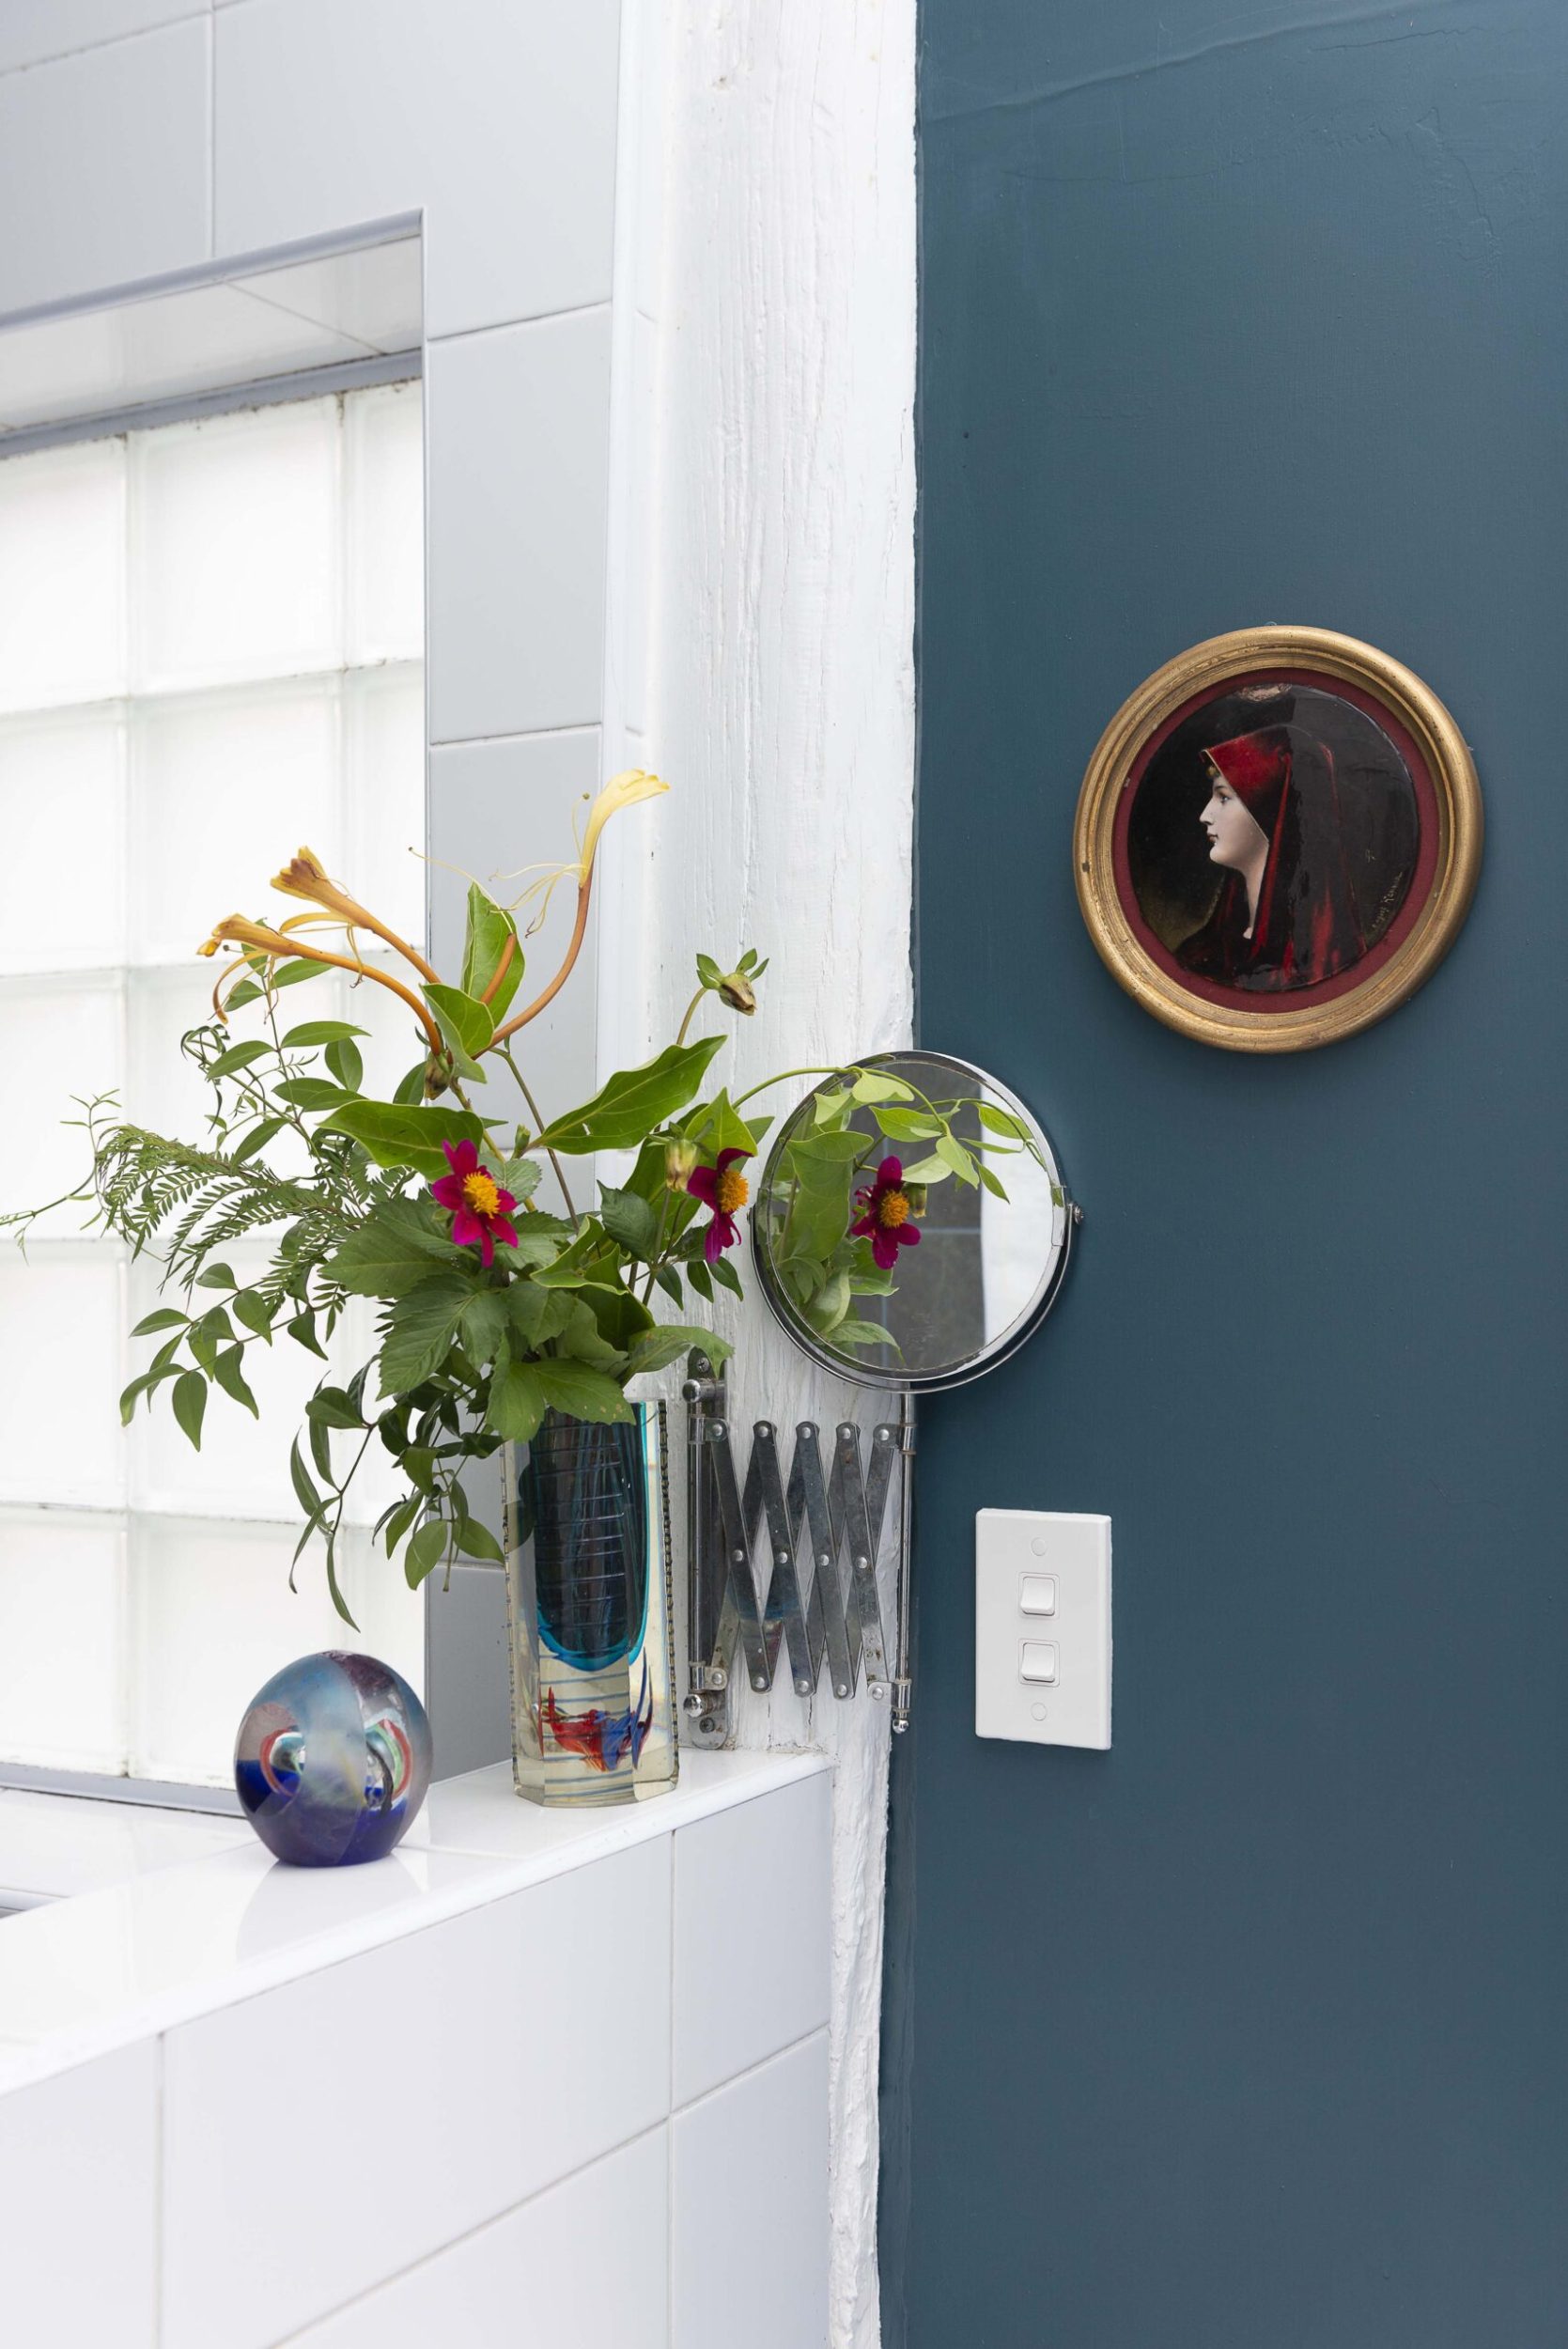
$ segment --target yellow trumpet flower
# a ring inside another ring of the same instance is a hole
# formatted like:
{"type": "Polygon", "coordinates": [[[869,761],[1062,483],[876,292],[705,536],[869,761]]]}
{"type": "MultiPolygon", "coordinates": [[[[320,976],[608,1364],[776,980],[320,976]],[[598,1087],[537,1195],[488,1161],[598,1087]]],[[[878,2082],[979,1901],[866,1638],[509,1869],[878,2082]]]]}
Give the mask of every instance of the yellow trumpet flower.
{"type": "Polygon", "coordinates": [[[355,957],[337,954],[236,913],[216,924],[210,936],[196,950],[204,957],[216,954],[221,944],[229,943],[264,954],[272,958],[299,957],[350,971],[394,991],[414,1012],[426,1033],[433,1051],[440,1053],[443,1048],[440,1031],[426,1004],[396,978],[379,971],[355,957]]]}
{"type": "Polygon", "coordinates": [[[272,889],[323,908],[327,914],[347,927],[366,929],[380,937],[408,960],[431,984],[439,984],[439,974],[423,956],[330,878],[318,858],[307,847],[302,847],[285,868],[272,879],[272,889]]]}
{"type": "Polygon", "coordinates": [[[545,1009],[563,986],[576,961],[584,936],[597,851],[606,823],[621,810],[663,794],[670,788],[660,777],[644,770],[626,770],[615,775],[600,789],[590,809],[577,862],[549,869],[526,894],[544,891],[544,900],[533,926],[537,926],[557,879],[571,876],[578,881],[578,905],[576,920],[564,960],[549,987],[523,1010],[496,1031],[495,1042],[502,1042],[545,1009]]]}

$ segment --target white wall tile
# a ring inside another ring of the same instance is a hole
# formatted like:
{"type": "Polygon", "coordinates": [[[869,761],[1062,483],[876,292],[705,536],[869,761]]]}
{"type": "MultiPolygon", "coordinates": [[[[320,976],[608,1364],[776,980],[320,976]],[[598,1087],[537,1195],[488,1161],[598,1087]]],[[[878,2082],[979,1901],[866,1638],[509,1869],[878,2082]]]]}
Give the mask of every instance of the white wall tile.
{"type": "MultiPolygon", "coordinates": [[[[432,959],[443,970],[457,967],[461,952],[467,873],[476,876],[504,903],[510,904],[536,876],[519,868],[573,859],[587,805],[601,781],[599,732],[589,727],[574,733],[439,747],[430,754],[432,959]]],[[[596,1023],[592,931],[574,973],[551,1004],[513,1040],[527,1082],[547,1120],[586,1099],[595,1087],[596,1023]]],[[[543,927],[522,940],[526,969],[514,1011],[543,990],[563,958],[577,912],[575,886],[567,879],[555,890],[543,927]]],[[[511,1081],[498,1069],[488,1089],[497,1101],[511,1081]]],[[[520,930],[533,919],[537,900],[517,910],[520,930]]],[[[532,1125],[527,1110],[519,1099],[518,1114],[532,1125]]]]}
{"type": "Polygon", "coordinates": [[[0,14],[0,73],[54,59],[99,44],[207,13],[208,0],[6,0],[0,14]]]}
{"type": "Polygon", "coordinates": [[[519,2349],[520,2342],[603,2344],[603,2349],[668,2349],[667,2144],[661,2128],[616,2151],[334,2316],[296,2336],[288,2349],[429,2349],[438,2342],[468,2349],[519,2349]]]}
{"type": "Polygon", "coordinates": [[[217,13],[217,241],[219,252],[242,252],[425,207],[427,251],[427,332],[440,335],[603,301],[610,294],[617,77],[616,0],[268,0],[217,13]]]}
{"type": "Polygon", "coordinates": [[[338,487],[340,403],[329,397],[163,427],[132,437],[132,682],[137,692],[159,692],[260,677],[277,677],[334,667],[342,658],[338,487]]]}
{"type": "Polygon", "coordinates": [[[430,351],[427,380],[430,481],[429,679],[432,740],[497,736],[596,722],[600,714],[609,457],[610,316],[601,309],[436,345],[430,351]]]}
{"type": "MultiPolygon", "coordinates": [[[[673,2349],[712,2349],[717,2312],[743,2310],[745,2349],[825,2349],[828,2339],[828,2045],[823,2031],[675,2117],[671,2123],[673,2349]]],[[[717,2328],[721,2338],[733,2318],[721,2314],[717,2328]]]]}
{"type": "Polygon", "coordinates": [[[165,2349],[262,2349],[662,2119],[668,2082],[668,1843],[662,1837],[171,2032],[165,2057],[163,2258],[165,2349]],[[287,2111],[320,2116],[320,2126],[364,2133],[332,2167],[331,2186],[289,2198],[286,2250],[255,2212],[255,2115],[287,2111]]]}
{"type": "Polygon", "coordinates": [[[423,264],[421,238],[416,235],[381,244],[284,267],[235,281],[239,288],[294,315],[326,326],[380,353],[417,350],[423,336],[423,264]]]}
{"type": "Polygon", "coordinates": [[[140,704],[132,720],[132,960],[140,963],[191,964],[214,922],[236,910],[274,917],[290,910],[269,891],[270,878],[305,842],[334,869],[338,862],[339,686],[334,677],[140,704]]]}
{"type": "Polygon", "coordinates": [[[830,2004],[831,1914],[831,1779],[825,1774],[740,1805],[677,1831],[675,1839],[674,2100],[678,2107],[827,2023],[830,2004]]]}
{"type": "Polygon", "coordinates": [[[200,262],[210,251],[210,23],[205,16],[0,79],[0,214],[9,229],[0,248],[0,310],[10,310],[115,286],[200,262]]]}
{"type": "Polygon", "coordinates": [[[112,439],[0,459],[0,708],[12,710],[89,702],[122,691],[125,677],[125,443],[112,439]]]}
{"type": "Polygon", "coordinates": [[[0,727],[0,973],[101,968],[118,963],[124,949],[125,770],[126,732],[122,708],[110,707],[11,723],[0,727]],[[69,825],[72,846],[69,887],[62,886],[62,821],[69,825]]]}
{"type": "Polygon", "coordinates": [[[11,1760],[60,1768],[122,1772],[126,1766],[126,1629],[124,1536],[118,1526],[78,1519],[63,1522],[0,1521],[0,1753],[11,1760]]]}
{"type": "Polygon", "coordinates": [[[0,1250],[0,1324],[7,1340],[0,1351],[0,1500],[117,1508],[123,1501],[124,1439],[119,1425],[118,1394],[125,1382],[121,1268],[108,1252],[76,1244],[35,1244],[24,1259],[16,1249],[0,1250]]]}
{"type": "Polygon", "coordinates": [[[3,2248],[4,2328],[8,2341],[50,2349],[87,2349],[111,2341],[120,2349],[152,2349],[156,2326],[157,2047],[149,2042],[104,2057],[0,2099],[0,2245],[3,2248]]]}

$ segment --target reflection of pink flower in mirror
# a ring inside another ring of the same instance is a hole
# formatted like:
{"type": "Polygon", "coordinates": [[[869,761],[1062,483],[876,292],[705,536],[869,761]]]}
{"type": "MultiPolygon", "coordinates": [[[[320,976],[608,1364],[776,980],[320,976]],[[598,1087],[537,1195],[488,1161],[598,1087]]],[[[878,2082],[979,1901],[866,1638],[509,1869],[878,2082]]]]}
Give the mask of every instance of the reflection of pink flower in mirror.
{"type": "Polygon", "coordinates": [[[750,1190],[746,1178],[737,1171],[737,1162],[753,1154],[744,1148],[731,1147],[719,1152],[715,1164],[698,1166],[686,1177],[686,1191],[714,1211],[704,1240],[704,1257],[709,1265],[717,1264],[723,1252],[738,1243],[739,1232],[734,1219],[736,1211],[747,1203],[750,1190]]]}
{"type": "Polygon", "coordinates": [[[874,1183],[856,1190],[854,1203],[864,1210],[851,1228],[851,1236],[870,1238],[874,1261],[880,1269],[890,1270],[896,1263],[900,1248],[916,1245],[922,1237],[909,1220],[914,1209],[905,1184],[901,1160],[891,1156],[880,1161],[874,1183]]]}
{"type": "Polygon", "coordinates": [[[486,1268],[493,1264],[495,1240],[515,1246],[518,1235],[510,1217],[517,1205],[514,1195],[499,1188],[489,1170],[479,1164],[476,1144],[466,1137],[456,1144],[442,1143],[450,1172],[428,1187],[438,1204],[453,1212],[452,1239],[458,1246],[478,1246],[486,1268]]]}

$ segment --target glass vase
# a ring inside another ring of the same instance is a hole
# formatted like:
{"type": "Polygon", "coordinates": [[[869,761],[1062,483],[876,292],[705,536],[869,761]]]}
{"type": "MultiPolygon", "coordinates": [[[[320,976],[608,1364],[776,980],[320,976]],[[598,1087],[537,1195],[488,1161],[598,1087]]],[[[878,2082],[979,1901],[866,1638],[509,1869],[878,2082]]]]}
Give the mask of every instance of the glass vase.
{"type": "Polygon", "coordinates": [[[637,1800],[673,1789],[678,1767],[671,1594],[665,1408],[659,1403],[635,1405],[631,1423],[597,1425],[550,1410],[531,1444],[505,1444],[502,1454],[515,1782],[519,1795],[548,1807],[593,1807],[637,1800]]]}

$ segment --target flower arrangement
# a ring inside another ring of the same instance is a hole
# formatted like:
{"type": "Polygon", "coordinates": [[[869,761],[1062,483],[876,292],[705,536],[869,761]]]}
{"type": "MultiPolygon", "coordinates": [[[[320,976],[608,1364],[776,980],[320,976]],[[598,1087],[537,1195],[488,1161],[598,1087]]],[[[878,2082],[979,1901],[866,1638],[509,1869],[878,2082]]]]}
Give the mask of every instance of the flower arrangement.
{"type": "MultiPolygon", "coordinates": [[[[583,942],[598,841],[613,815],[666,790],[651,773],[618,774],[591,804],[578,858],[536,880],[529,895],[574,883],[577,917],[563,962],[541,992],[515,1010],[526,966],[516,910],[471,884],[461,971],[449,980],[301,849],[271,885],[306,908],[273,924],[234,913],[197,950],[223,958],[210,1019],[181,1041],[212,1093],[206,1140],[191,1143],[124,1122],[110,1097],[84,1103],[92,1169],[75,1192],[95,1221],[161,1263],[164,1303],[132,1332],[158,1345],[120,1399],[123,1421],[165,1393],[180,1428],[198,1448],[210,1390],[259,1415],[244,1369],[248,1348],[286,1338],[322,1359],[351,1298],[379,1305],[379,1352],[345,1384],[318,1384],[290,1457],[303,1523],[294,1560],[320,1535],[332,1597],[348,1622],[335,1561],[348,1491],[372,1442],[389,1453],[406,1486],[375,1527],[389,1557],[400,1550],[411,1585],[461,1556],[500,1563],[499,1544],[473,1513],[463,1476],[507,1443],[531,1439],[548,1412],[601,1423],[631,1417],[626,1386],[699,1346],[720,1361],[731,1349],[708,1329],[655,1318],[655,1299],[677,1309],[742,1287],[732,1264],[752,1160],[769,1121],[749,1107],[779,1076],[735,1097],[706,1083],[724,1035],[690,1032],[713,1003],[750,1017],[766,963],[749,950],[729,972],[699,954],[696,988],[674,1041],[643,1066],[614,1073],[582,1105],[547,1116],[532,1095],[517,1041],[565,985],[583,942]],[[388,1100],[365,1096],[357,1024],[288,1018],[295,988],[336,968],[402,999],[417,1055],[388,1100]],[[574,1202],[567,1163],[604,1151],[635,1153],[630,1174],[582,1207],[574,1202]],[[503,1067],[514,1081],[529,1122],[486,1109],[483,1087],[503,1067]],[[268,1241],[266,1269],[241,1282],[223,1252],[254,1235],[268,1241]],[[555,1174],[561,1213],[537,1202],[545,1167],[555,1174]]],[[[925,1184],[951,1176],[1002,1191],[980,1152],[1023,1146],[1022,1133],[987,1104],[928,1102],[883,1071],[784,1071],[784,1076],[843,1076],[782,1153],[773,1197],[775,1261],[814,1327],[842,1348],[888,1346],[888,1330],[852,1311],[856,1299],[891,1292],[899,1253],[918,1242],[925,1184]],[[879,1151],[918,1137],[931,1148],[914,1168],[879,1151]],[[881,1139],[855,1130],[851,1115],[869,1107],[881,1139]],[[958,1129],[968,1109],[980,1121],[967,1140],[958,1129]]]]}

